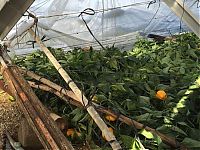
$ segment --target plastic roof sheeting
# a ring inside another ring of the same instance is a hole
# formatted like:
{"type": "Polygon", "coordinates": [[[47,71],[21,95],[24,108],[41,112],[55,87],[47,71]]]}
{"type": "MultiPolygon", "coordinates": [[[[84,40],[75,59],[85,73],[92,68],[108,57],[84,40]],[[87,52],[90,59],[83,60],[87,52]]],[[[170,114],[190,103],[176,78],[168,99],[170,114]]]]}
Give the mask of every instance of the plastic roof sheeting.
{"type": "MultiPolygon", "coordinates": [[[[56,0],[36,0],[30,9],[39,19],[38,28],[40,36],[46,35],[46,39],[50,39],[44,43],[48,46],[57,47],[63,47],[67,49],[76,46],[84,47],[91,45],[95,47],[100,48],[89,32],[81,18],[77,16],[81,13],[80,12],[87,8],[91,8],[95,10],[95,15],[84,15],[84,18],[97,39],[101,41],[105,45],[112,45],[112,44],[125,46],[127,45],[130,49],[134,42],[138,33],[142,33],[144,35],[151,33],[162,35],[168,35],[180,32],[189,30],[175,14],[162,2],[157,1],[156,3],[149,5],[151,1],[145,0],[91,0],[64,0],[60,1],[56,0]]],[[[26,53],[27,50],[33,48],[25,43],[32,38],[27,34],[13,41],[11,44],[12,49],[18,50],[21,49],[21,54],[26,53]]],[[[199,10],[196,0],[185,0],[185,5],[190,8],[195,15],[199,16],[199,10]]],[[[20,26],[22,29],[24,24],[30,23],[31,21],[24,17],[19,21],[19,25],[12,31],[17,33],[15,29],[20,30],[20,26]]]]}

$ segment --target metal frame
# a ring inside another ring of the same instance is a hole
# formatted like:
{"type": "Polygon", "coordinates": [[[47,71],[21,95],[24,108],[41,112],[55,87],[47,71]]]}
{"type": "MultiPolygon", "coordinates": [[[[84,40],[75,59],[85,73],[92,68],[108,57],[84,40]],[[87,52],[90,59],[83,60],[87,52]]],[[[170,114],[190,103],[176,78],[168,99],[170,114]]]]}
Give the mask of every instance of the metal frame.
{"type": "Polygon", "coordinates": [[[0,11],[2,9],[8,0],[1,0],[0,5],[0,11]]]}
{"type": "MultiPolygon", "coordinates": [[[[34,1],[35,0],[5,0],[0,3],[0,40],[3,40],[5,37],[13,27],[20,18],[28,8],[34,1]]],[[[163,0],[167,5],[178,17],[182,18],[182,19],[189,28],[200,38],[200,19],[191,12],[187,6],[184,6],[183,1],[184,0],[163,0]]]]}
{"type": "Polygon", "coordinates": [[[182,0],[163,0],[167,5],[178,17],[182,18],[183,22],[200,38],[200,19],[192,13],[190,9],[186,6],[184,6],[184,4],[182,0]]]}
{"type": "Polygon", "coordinates": [[[3,40],[9,32],[17,22],[22,16],[24,13],[30,6],[34,1],[35,0],[5,0],[7,1],[0,2],[1,3],[0,15],[0,40],[3,40]]]}

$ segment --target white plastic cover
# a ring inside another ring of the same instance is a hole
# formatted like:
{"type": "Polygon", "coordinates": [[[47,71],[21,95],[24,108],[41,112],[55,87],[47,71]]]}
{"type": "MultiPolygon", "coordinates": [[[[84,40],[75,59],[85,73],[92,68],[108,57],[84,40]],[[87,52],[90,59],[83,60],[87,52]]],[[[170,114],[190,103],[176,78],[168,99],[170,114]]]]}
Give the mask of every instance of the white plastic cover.
{"type": "MultiPolygon", "coordinates": [[[[39,35],[41,39],[44,34],[48,40],[44,42],[47,46],[56,47],[62,47],[66,49],[74,47],[81,47],[92,46],[96,48],[101,48],[88,31],[84,23],[79,15],[81,11],[87,8],[91,8],[95,10],[95,15],[87,15],[83,14],[86,21],[89,27],[97,39],[104,45],[112,45],[123,46],[127,49],[131,48],[139,32],[143,35],[146,35],[150,33],[161,35],[167,35],[189,30],[175,14],[161,1],[157,0],[156,3],[149,5],[152,0],[86,0],[36,0],[29,10],[39,18],[38,27],[39,35]]],[[[16,54],[23,54],[32,51],[32,45],[26,42],[34,39],[27,33],[22,34],[28,27],[32,25],[32,20],[27,17],[23,17],[7,37],[9,39],[14,39],[11,44],[11,49],[15,50],[16,54]],[[16,38],[18,35],[22,35],[20,37],[16,38]]],[[[185,6],[189,7],[195,15],[199,16],[198,0],[185,0],[185,6]]]]}

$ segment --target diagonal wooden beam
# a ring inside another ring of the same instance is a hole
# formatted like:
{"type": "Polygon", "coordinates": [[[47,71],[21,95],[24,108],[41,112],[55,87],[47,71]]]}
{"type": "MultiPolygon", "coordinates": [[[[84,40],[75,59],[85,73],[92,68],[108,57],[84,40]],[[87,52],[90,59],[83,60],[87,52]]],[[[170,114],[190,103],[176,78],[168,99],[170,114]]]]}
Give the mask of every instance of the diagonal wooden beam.
{"type": "Polygon", "coordinates": [[[89,114],[95,122],[105,136],[111,146],[114,150],[120,150],[122,149],[119,143],[116,139],[114,135],[108,128],[108,127],[95,109],[93,105],[89,103],[88,99],[87,99],[83,93],[73,81],[66,71],[65,71],[56,59],[49,50],[43,43],[39,37],[35,35],[34,31],[31,29],[29,29],[29,32],[33,37],[37,43],[41,48],[41,49],[46,55],[62,77],[65,81],[66,83],[71,89],[74,93],[81,104],[85,107],[89,114]]]}

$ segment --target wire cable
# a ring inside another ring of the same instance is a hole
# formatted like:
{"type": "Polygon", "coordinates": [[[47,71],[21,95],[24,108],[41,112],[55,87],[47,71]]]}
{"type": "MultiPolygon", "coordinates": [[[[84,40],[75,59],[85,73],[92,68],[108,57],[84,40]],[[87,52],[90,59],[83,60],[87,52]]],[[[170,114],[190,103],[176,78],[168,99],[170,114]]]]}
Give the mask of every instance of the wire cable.
{"type": "Polygon", "coordinates": [[[93,9],[89,8],[86,9],[80,13],[81,14],[77,17],[80,17],[80,15],[87,28],[89,32],[96,41],[102,48],[102,49],[106,49],[104,47],[94,35],[88,25],[83,16],[83,14],[90,15],[95,15],[95,11],[93,9]]]}
{"type": "MultiPolygon", "coordinates": [[[[113,8],[101,9],[94,10],[95,12],[95,14],[107,11],[109,11],[117,9],[125,8],[135,6],[148,4],[150,4],[148,3],[152,1],[146,1],[148,2],[143,2],[131,4],[117,7],[113,8]]],[[[59,14],[44,16],[38,16],[38,18],[48,18],[62,16],[76,15],[82,13],[80,12],[75,12],[71,13],[59,14]]]]}
{"type": "MultiPolygon", "coordinates": [[[[143,31],[143,33],[152,22],[155,18],[159,11],[161,5],[160,2],[161,4],[160,0],[158,0],[158,2],[159,4],[157,9],[155,13],[148,24],[147,25],[143,31]]],[[[151,7],[149,6],[151,5],[157,2],[156,1],[156,0],[152,1],[151,1],[148,6],[147,8],[151,7]]]]}
{"type": "Polygon", "coordinates": [[[183,17],[185,13],[186,9],[185,11],[185,6],[186,0],[184,0],[183,3],[183,10],[180,20],[180,25],[179,30],[180,28],[179,33],[183,32],[182,27],[182,23],[183,17]]]}

